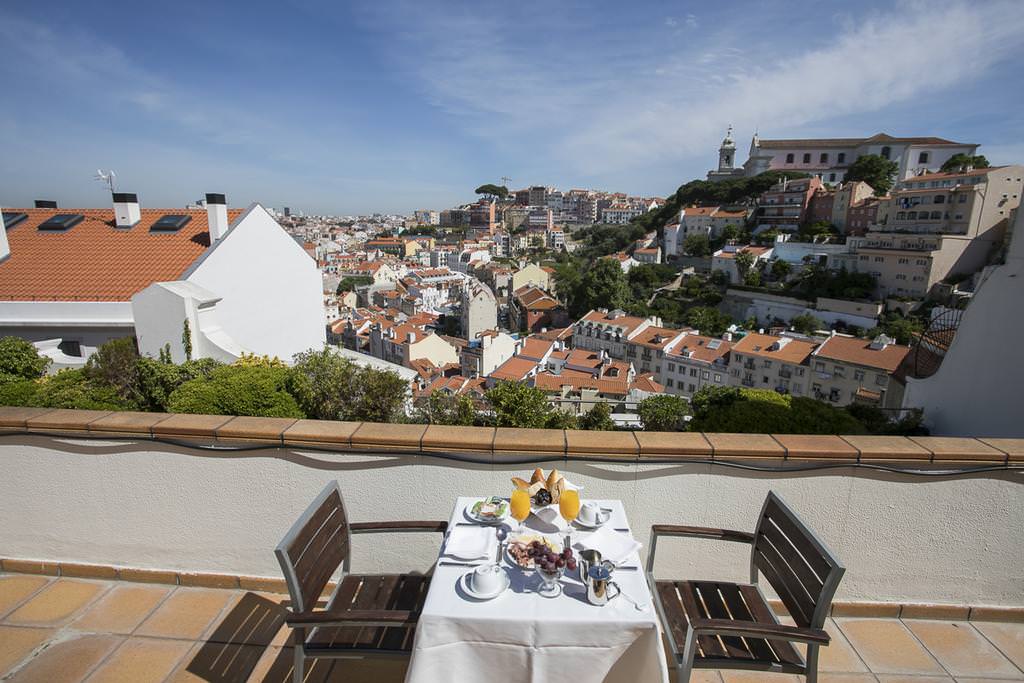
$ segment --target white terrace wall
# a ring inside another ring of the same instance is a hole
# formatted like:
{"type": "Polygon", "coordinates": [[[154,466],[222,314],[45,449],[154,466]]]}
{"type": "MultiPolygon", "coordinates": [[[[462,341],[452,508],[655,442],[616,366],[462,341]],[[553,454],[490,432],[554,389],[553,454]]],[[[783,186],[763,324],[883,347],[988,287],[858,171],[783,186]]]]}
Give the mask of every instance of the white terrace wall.
{"type": "MultiPolygon", "coordinates": [[[[280,577],[272,549],[309,501],[332,479],[339,480],[352,520],[448,519],[456,495],[509,493],[511,476],[531,471],[532,465],[464,464],[421,455],[381,456],[278,449],[218,453],[150,442],[120,442],[23,435],[0,437],[0,557],[280,577]]],[[[1024,604],[1024,488],[1020,471],[935,480],[901,475],[830,470],[825,474],[758,474],[719,466],[592,463],[575,461],[559,465],[569,478],[584,487],[585,497],[622,499],[639,538],[646,544],[651,523],[675,523],[751,530],[765,494],[771,488],[786,498],[849,567],[836,600],[1015,606],[1024,604]]],[[[656,571],[661,576],[744,580],[747,573],[746,545],[666,538],[659,549],[656,571]]],[[[354,571],[429,569],[440,539],[432,533],[355,538],[354,571]]]]}

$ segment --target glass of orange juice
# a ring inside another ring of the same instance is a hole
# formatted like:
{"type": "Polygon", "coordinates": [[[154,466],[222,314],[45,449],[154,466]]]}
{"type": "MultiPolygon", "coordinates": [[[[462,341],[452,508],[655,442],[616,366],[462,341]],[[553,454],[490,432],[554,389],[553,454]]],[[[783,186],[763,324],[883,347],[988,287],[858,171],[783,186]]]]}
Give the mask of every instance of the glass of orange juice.
{"type": "Polygon", "coordinates": [[[574,489],[566,489],[562,491],[559,502],[559,510],[561,515],[566,521],[568,526],[567,531],[571,540],[572,532],[572,523],[579,514],[580,506],[579,491],[574,489]]]}
{"type": "Polygon", "coordinates": [[[523,523],[530,513],[531,509],[530,495],[528,491],[521,489],[516,489],[512,494],[510,500],[510,514],[519,524],[517,533],[523,532],[523,523]]]}

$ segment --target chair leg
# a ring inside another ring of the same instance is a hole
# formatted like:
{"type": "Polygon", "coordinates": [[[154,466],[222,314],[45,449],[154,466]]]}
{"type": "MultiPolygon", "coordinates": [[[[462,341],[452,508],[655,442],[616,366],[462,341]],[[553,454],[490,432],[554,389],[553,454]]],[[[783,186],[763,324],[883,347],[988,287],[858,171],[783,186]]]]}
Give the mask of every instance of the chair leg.
{"type": "Polygon", "coordinates": [[[305,673],[304,670],[304,653],[301,646],[296,646],[294,650],[293,677],[293,683],[303,683],[305,673]]]}
{"type": "Polygon", "coordinates": [[[818,666],[819,645],[808,644],[807,650],[805,675],[807,683],[817,683],[818,666]]]}
{"type": "Polygon", "coordinates": [[[677,677],[678,683],[689,683],[690,678],[692,671],[695,654],[696,643],[695,632],[691,628],[688,632],[681,661],[679,663],[678,675],[677,677]]]}

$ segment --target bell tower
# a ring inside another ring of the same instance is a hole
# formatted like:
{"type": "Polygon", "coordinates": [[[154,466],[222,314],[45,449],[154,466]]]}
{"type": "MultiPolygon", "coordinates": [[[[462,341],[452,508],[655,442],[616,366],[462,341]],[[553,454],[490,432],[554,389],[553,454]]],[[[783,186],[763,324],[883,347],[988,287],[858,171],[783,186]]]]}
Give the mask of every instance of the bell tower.
{"type": "Polygon", "coordinates": [[[729,125],[726,135],[719,149],[719,157],[718,172],[731,172],[734,168],[735,151],[736,149],[732,136],[732,126],[729,125]]]}

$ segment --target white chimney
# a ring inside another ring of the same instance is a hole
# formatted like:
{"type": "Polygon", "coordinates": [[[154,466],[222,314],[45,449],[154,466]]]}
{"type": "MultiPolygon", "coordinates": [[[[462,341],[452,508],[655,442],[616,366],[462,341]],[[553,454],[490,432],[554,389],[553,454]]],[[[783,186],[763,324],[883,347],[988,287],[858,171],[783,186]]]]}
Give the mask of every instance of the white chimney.
{"type": "Polygon", "coordinates": [[[128,193],[114,192],[112,196],[116,227],[124,229],[133,227],[141,221],[141,210],[136,193],[128,193]]]}
{"type": "Polygon", "coordinates": [[[206,193],[206,205],[208,216],[208,222],[211,244],[218,241],[224,237],[228,230],[229,226],[225,195],[223,194],[218,194],[206,193]]]}
{"type": "Polygon", "coordinates": [[[10,249],[9,242],[6,235],[6,222],[2,216],[2,207],[0,207],[0,227],[3,227],[0,231],[0,260],[6,259],[10,254],[10,249]]]}

